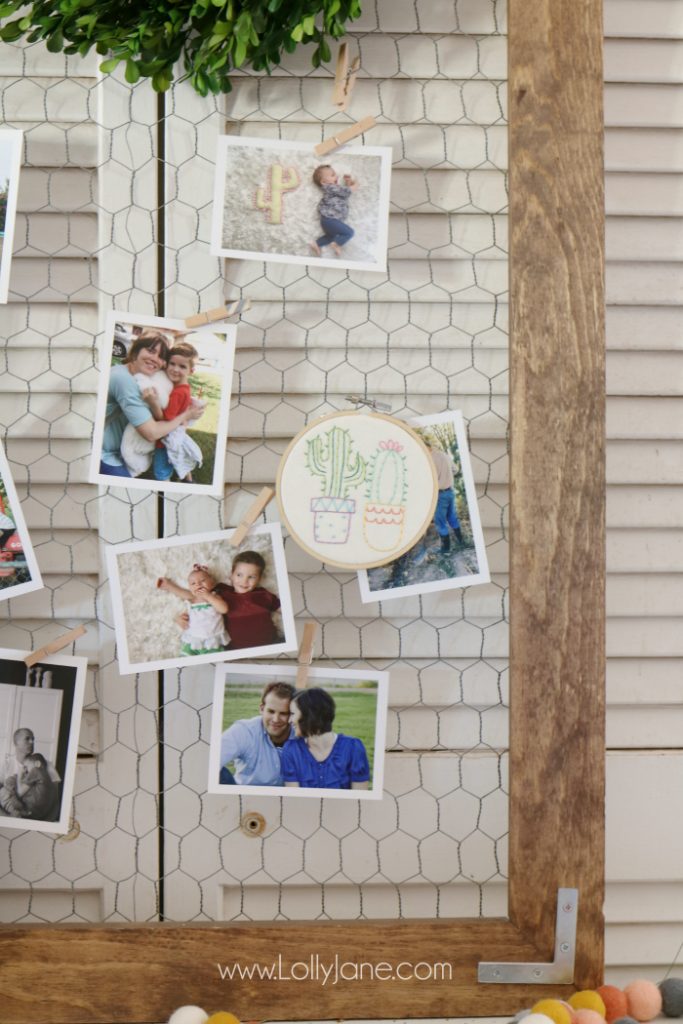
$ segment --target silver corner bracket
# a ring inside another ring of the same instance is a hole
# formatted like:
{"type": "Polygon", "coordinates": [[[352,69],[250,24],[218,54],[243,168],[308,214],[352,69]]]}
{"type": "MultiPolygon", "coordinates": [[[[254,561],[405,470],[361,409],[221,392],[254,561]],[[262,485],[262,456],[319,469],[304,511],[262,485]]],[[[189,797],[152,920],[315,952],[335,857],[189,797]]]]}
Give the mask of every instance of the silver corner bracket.
{"type": "Polygon", "coordinates": [[[558,891],[554,958],[551,963],[480,962],[478,966],[478,982],[492,984],[571,984],[574,979],[576,944],[578,897],[578,889],[560,887],[558,891]]]}

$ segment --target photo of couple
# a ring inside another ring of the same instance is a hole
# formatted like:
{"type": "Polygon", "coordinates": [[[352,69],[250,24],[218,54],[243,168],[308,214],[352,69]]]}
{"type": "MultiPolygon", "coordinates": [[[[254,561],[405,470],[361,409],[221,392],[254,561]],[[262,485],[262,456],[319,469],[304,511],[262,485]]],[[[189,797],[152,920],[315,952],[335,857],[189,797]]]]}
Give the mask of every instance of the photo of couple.
{"type": "Polygon", "coordinates": [[[387,673],[318,669],[309,670],[305,688],[296,689],[296,666],[218,666],[216,675],[211,740],[209,792],[229,794],[243,792],[273,795],[274,788],[283,796],[381,799],[382,793],[387,706],[387,673]]]}
{"type": "Polygon", "coordinates": [[[87,663],[85,658],[52,657],[28,669],[23,660],[28,652],[0,649],[0,796],[0,828],[67,833],[75,769],[87,663]]]}
{"type": "Polygon", "coordinates": [[[182,321],[110,312],[102,355],[101,376],[90,473],[90,481],[111,486],[137,487],[174,492],[219,494],[223,485],[230,391],[235,343],[235,327],[211,328],[189,331],[182,321]]]}
{"type": "Polygon", "coordinates": [[[231,531],[177,537],[158,541],[117,545],[106,550],[112,594],[120,669],[124,673],[183,666],[189,657],[195,662],[205,663],[284,653],[296,649],[296,635],[280,526],[275,524],[252,528],[242,544],[235,548],[230,542],[231,531]]]}

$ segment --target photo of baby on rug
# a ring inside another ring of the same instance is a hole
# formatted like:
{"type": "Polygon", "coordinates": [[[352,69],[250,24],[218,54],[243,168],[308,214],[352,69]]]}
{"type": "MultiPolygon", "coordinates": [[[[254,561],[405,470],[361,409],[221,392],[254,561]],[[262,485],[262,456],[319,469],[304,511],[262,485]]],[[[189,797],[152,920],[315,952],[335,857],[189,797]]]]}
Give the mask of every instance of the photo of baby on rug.
{"type": "Polygon", "coordinates": [[[188,658],[195,662],[215,662],[282,653],[296,649],[296,637],[280,526],[272,525],[254,528],[237,549],[229,543],[231,530],[106,548],[121,672],[125,673],[187,665],[188,658]]]}
{"type": "Polygon", "coordinates": [[[342,268],[385,271],[391,164],[392,150],[385,147],[345,147],[326,159],[316,156],[313,145],[283,141],[223,136],[218,142],[211,251],[220,256],[342,268]]]}
{"type": "Polygon", "coordinates": [[[89,479],[100,484],[185,493],[220,493],[222,488],[235,338],[235,326],[221,326],[189,331],[181,321],[129,313],[110,312],[101,357],[101,377],[89,479]]]}

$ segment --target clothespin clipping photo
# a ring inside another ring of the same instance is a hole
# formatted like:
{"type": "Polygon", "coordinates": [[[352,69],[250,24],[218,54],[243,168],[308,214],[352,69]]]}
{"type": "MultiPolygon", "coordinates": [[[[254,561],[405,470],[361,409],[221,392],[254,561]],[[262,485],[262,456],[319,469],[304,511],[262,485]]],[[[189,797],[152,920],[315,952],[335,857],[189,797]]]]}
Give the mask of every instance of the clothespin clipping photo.
{"type": "Polygon", "coordinates": [[[244,515],[238,526],[231,535],[230,542],[233,547],[239,547],[256,520],[274,496],[275,492],[272,488],[266,486],[261,491],[255,500],[244,515]]]}
{"type": "Polygon", "coordinates": [[[45,645],[24,658],[25,664],[30,668],[52,655],[62,650],[87,632],[85,625],[80,625],[45,645]]]}
{"type": "Polygon", "coordinates": [[[304,626],[303,636],[298,655],[298,663],[296,681],[296,689],[301,690],[307,688],[309,671],[313,658],[313,651],[315,638],[317,630],[317,623],[313,622],[307,622],[304,626]]]}
{"type": "Polygon", "coordinates": [[[214,309],[185,318],[185,325],[189,328],[195,328],[204,326],[240,315],[251,308],[251,300],[245,297],[244,299],[236,300],[224,306],[214,308],[214,309]]]}
{"type": "Polygon", "coordinates": [[[376,119],[372,116],[368,116],[340,131],[334,136],[329,139],[325,140],[314,147],[315,153],[319,156],[325,156],[352,140],[368,131],[376,125],[376,119]]]}

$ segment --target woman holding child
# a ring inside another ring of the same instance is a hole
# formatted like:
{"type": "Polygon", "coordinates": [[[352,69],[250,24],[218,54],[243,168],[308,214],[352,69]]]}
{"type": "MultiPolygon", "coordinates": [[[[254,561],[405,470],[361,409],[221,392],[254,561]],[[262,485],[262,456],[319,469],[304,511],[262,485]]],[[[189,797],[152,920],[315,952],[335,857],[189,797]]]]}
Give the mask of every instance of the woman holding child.
{"type": "Polygon", "coordinates": [[[121,453],[126,428],[130,425],[150,448],[153,455],[157,442],[202,415],[203,409],[190,405],[171,419],[154,417],[159,403],[155,388],[141,389],[139,375],[150,382],[156,373],[165,370],[171,350],[163,333],[154,329],[142,330],[132,345],[125,361],[110,370],[100,466],[100,474],[129,478],[137,475],[141,470],[132,473],[121,453]]]}

